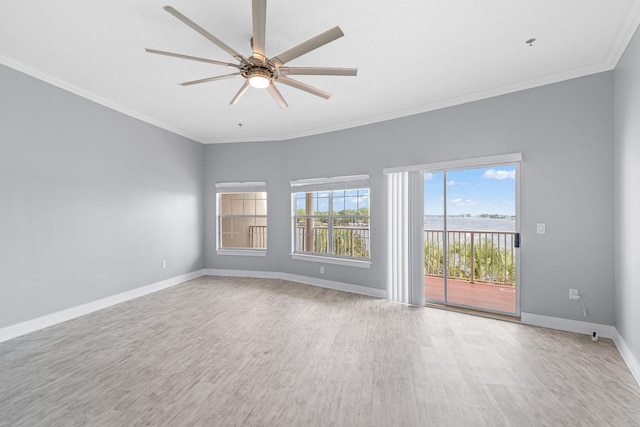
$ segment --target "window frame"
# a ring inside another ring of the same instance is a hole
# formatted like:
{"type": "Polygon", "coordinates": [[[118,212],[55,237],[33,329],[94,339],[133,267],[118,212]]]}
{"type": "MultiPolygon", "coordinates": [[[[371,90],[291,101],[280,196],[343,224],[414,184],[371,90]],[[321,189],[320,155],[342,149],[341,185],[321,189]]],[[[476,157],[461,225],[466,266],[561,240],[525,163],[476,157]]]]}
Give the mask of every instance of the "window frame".
{"type": "Polygon", "coordinates": [[[327,178],[306,179],[291,181],[291,204],[292,208],[291,231],[291,259],[324,263],[353,266],[364,268],[369,268],[371,264],[371,190],[369,182],[369,175],[358,175],[327,178]],[[334,254],[335,243],[333,234],[334,220],[339,219],[361,219],[366,217],[368,224],[368,257],[343,256],[334,254]],[[299,251],[296,246],[298,219],[319,218],[327,218],[327,253],[299,251]],[[341,191],[367,189],[369,200],[368,207],[369,211],[367,216],[335,215],[334,210],[334,193],[341,191]],[[297,193],[328,192],[328,210],[327,215],[297,215],[297,193]]]}
{"type": "Polygon", "coordinates": [[[268,195],[266,182],[225,182],[225,183],[215,183],[216,195],[216,253],[219,255],[260,256],[266,256],[268,249],[268,195]],[[228,248],[222,247],[222,222],[223,218],[263,218],[266,225],[265,233],[266,237],[265,248],[228,248]],[[253,213],[248,215],[226,214],[222,214],[222,195],[227,194],[239,194],[242,193],[265,193],[265,214],[261,214],[253,213]]]}

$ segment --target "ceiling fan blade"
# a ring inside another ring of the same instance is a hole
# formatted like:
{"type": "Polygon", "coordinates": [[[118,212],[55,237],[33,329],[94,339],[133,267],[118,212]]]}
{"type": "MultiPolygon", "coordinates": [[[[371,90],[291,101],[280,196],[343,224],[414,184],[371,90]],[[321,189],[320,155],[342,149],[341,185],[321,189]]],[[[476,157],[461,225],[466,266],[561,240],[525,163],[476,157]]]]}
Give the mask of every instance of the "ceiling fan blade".
{"type": "Polygon", "coordinates": [[[233,105],[238,103],[240,99],[248,89],[250,85],[248,80],[246,80],[243,84],[240,89],[233,98],[230,103],[230,105],[233,105]]]}
{"type": "Polygon", "coordinates": [[[239,53],[229,46],[211,34],[206,30],[178,11],[170,6],[165,6],[164,9],[165,10],[184,23],[224,50],[232,56],[238,59],[248,63],[248,60],[239,53]]]}
{"type": "Polygon", "coordinates": [[[277,78],[277,82],[290,86],[309,93],[323,98],[328,100],[332,95],[329,93],[316,88],[301,82],[289,78],[284,76],[280,76],[277,78]]]}
{"type": "Polygon", "coordinates": [[[344,36],[344,32],[337,26],[317,36],[310,39],[287,51],[271,59],[275,63],[282,65],[313,50],[344,36]]]}
{"type": "Polygon", "coordinates": [[[262,61],[265,61],[265,44],[266,22],[266,0],[253,0],[252,3],[253,25],[253,34],[252,43],[254,56],[262,61]]]}
{"type": "Polygon", "coordinates": [[[282,75],[315,75],[338,76],[357,76],[358,68],[345,68],[323,67],[279,67],[278,72],[282,75]]]}
{"type": "Polygon", "coordinates": [[[276,101],[280,107],[284,109],[288,107],[288,105],[277,88],[273,82],[271,82],[269,86],[267,88],[269,92],[276,101]]]}
{"type": "Polygon", "coordinates": [[[187,86],[204,83],[232,78],[238,77],[242,75],[239,73],[232,73],[234,74],[230,74],[218,76],[207,78],[197,80],[181,83],[179,84],[182,86],[187,86]]]}
{"type": "Polygon", "coordinates": [[[218,61],[205,58],[197,57],[176,53],[145,48],[145,52],[161,55],[179,58],[184,59],[209,63],[217,65],[234,67],[236,68],[240,68],[240,66],[236,64],[221,62],[223,61],[218,61]]]}

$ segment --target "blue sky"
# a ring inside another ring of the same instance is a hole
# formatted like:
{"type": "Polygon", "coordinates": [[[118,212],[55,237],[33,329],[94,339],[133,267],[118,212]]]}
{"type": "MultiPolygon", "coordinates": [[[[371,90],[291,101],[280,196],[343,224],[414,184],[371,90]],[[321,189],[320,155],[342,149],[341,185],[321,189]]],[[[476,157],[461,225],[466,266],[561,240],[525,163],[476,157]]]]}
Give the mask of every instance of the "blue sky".
{"type": "MultiPolygon", "coordinates": [[[[448,215],[455,215],[468,214],[472,215],[489,214],[515,215],[515,166],[503,166],[447,171],[447,192],[448,204],[447,209],[448,215]]],[[[425,173],[424,189],[425,193],[425,215],[443,215],[443,193],[444,172],[425,173]]]]}

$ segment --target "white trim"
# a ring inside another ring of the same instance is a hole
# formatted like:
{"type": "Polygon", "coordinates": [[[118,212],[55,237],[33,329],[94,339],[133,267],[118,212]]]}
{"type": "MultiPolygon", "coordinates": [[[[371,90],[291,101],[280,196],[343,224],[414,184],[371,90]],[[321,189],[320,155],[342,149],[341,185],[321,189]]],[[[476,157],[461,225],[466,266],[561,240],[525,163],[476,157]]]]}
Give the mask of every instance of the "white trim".
{"type": "Polygon", "coordinates": [[[61,323],[120,303],[171,287],[202,276],[205,270],[199,270],[171,278],[135,289],[100,299],[84,304],[9,326],[0,329],[0,342],[4,341],[61,323]]]}
{"type": "Polygon", "coordinates": [[[628,32],[619,45],[610,51],[614,57],[611,62],[607,61],[592,64],[582,67],[510,84],[499,86],[476,92],[390,112],[364,118],[299,132],[262,137],[246,138],[211,138],[200,141],[207,144],[246,142],[282,141],[339,131],[406,117],[443,109],[492,98],[499,96],[548,85],[612,70],[614,69],[626,47],[623,40],[629,41],[634,32],[630,30],[630,37],[628,32]]]}
{"type": "Polygon", "coordinates": [[[422,164],[396,167],[388,167],[383,169],[383,174],[387,175],[387,174],[400,172],[423,171],[438,171],[446,169],[452,169],[478,167],[490,165],[508,164],[522,161],[522,153],[511,153],[509,154],[471,158],[465,159],[460,159],[422,164]]]}
{"type": "MultiPolygon", "coordinates": [[[[521,162],[516,162],[515,165],[515,232],[521,236],[521,170],[521,162]]],[[[519,248],[515,248],[516,264],[516,317],[521,317],[521,273],[522,269],[521,258],[521,249],[522,245],[520,243],[519,248]]]]}
{"type": "Polygon", "coordinates": [[[277,272],[263,271],[231,270],[219,269],[206,269],[204,275],[221,276],[244,277],[259,278],[266,278],[286,280],[303,284],[315,286],[363,295],[382,299],[386,298],[386,291],[381,289],[327,280],[294,274],[277,272]]]}
{"type": "Polygon", "coordinates": [[[539,326],[552,329],[589,335],[594,331],[597,331],[600,337],[612,339],[616,338],[617,332],[614,326],[601,324],[595,324],[587,322],[529,313],[521,312],[521,323],[534,326],[539,326]]]}
{"type": "Polygon", "coordinates": [[[640,2],[633,2],[631,9],[626,15],[622,24],[618,26],[617,37],[609,50],[610,54],[604,62],[603,64],[611,69],[617,68],[618,63],[622,57],[638,28],[637,18],[640,14],[640,2]]]}
{"type": "Polygon", "coordinates": [[[574,69],[537,77],[532,79],[495,87],[468,94],[368,117],[297,132],[257,137],[242,137],[210,138],[202,135],[197,136],[133,110],[35,69],[8,57],[0,55],[0,63],[35,78],[119,112],[166,130],[204,144],[210,144],[275,141],[282,141],[339,131],[429,112],[512,93],[612,70],[615,68],[636,30],[635,18],[639,12],[637,5],[635,10],[627,15],[627,21],[622,24],[620,34],[611,49],[609,57],[603,61],[574,69]]]}
{"type": "Polygon", "coordinates": [[[621,356],[627,365],[633,376],[638,384],[640,386],[640,363],[632,351],[631,351],[622,337],[616,329],[616,333],[613,340],[621,356]]]}
{"type": "Polygon", "coordinates": [[[424,283],[424,210],[424,174],[420,171],[409,172],[409,183],[408,217],[409,237],[408,235],[409,253],[410,297],[409,301],[412,305],[424,307],[425,302],[424,283]]]}
{"type": "Polygon", "coordinates": [[[248,250],[244,249],[240,250],[226,249],[217,249],[216,252],[217,255],[227,256],[231,255],[232,256],[255,256],[259,257],[267,255],[267,251],[258,249],[254,250],[248,250]]]}
{"type": "Polygon", "coordinates": [[[368,174],[364,175],[342,176],[336,177],[304,179],[294,180],[290,181],[291,189],[292,193],[319,191],[325,191],[344,190],[360,188],[369,188],[370,184],[370,178],[368,174]]]}
{"type": "Polygon", "coordinates": [[[216,184],[215,182],[216,192],[220,193],[239,192],[255,193],[262,192],[267,192],[267,186],[266,182],[221,182],[216,184]]]}
{"type": "Polygon", "coordinates": [[[371,262],[362,260],[351,259],[347,259],[325,256],[313,255],[297,253],[291,253],[290,255],[291,259],[296,260],[306,261],[339,265],[355,267],[362,268],[370,268],[371,262]]]}
{"type": "Polygon", "coordinates": [[[203,144],[208,140],[195,135],[149,116],[138,111],[133,110],[117,103],[67,82],[58,79],[24,64],[2,55],[0,55],[0,63],[8,67],[61,89],[123,114],[154,126],[203,144]]]}
{"type": "Polygon", "coordinates": [[[316,185],[314,184],[322,185],[327,184],[347,182],[358,181],[369,181],[369,175],[367,174],[362,175],[356,175],[333,177],[327,177],[304,179],[294,180],[290,181],[292,186],[305,185],[316,185]]]}

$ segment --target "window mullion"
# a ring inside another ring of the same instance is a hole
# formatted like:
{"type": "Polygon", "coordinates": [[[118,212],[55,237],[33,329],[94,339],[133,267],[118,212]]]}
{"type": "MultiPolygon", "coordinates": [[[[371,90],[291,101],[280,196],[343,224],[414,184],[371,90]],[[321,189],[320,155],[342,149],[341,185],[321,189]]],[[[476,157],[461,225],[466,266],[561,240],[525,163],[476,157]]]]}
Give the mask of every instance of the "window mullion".
{"type": "Polygon", "coordinates": [[[328,216],[328,227],[327,231],[328,249],[328,255],[334,255],[334,251],[333,218],[333,191],[329,191],[328,216]]]}

